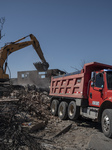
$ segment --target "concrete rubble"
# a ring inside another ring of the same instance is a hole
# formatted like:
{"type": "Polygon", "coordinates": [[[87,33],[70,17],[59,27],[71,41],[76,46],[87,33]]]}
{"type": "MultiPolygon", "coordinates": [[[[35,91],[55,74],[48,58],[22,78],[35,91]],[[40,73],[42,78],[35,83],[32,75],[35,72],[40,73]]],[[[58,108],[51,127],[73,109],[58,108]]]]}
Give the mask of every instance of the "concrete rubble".
{"type": "Polygon", "coordinates": [[[37,88],[33,84],[33,86],[22,87],[22,86],[9,87],[9,90],[4,92],[3,93],[0,98],[0,150],[56,150],[89,150],[106,149],[111,149],[112,143],[111,139],[106,138],[101,131],[99,124],[83,118],[81,118],[77,121],[73,121],[67,120],[63,121],[58,118],[51,115],[50,108],[50,99],[47,91],[37,88]],[[100,143],[100,145],[97,144],[100,143]]]}

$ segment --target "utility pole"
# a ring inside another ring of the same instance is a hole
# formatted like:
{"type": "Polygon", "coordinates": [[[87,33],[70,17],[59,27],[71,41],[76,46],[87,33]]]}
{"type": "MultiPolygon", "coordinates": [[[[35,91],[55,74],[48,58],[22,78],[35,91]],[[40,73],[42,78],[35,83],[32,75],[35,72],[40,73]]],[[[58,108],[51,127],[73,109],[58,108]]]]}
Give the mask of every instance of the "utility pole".
{"type": "Polygon", "coordinates": [[[2,35],[1,31],[3,30],[3,26],[5,22],[5,17],[1,17],[0,20],[0,41],[1,39],[4,35],[2,35]]]}

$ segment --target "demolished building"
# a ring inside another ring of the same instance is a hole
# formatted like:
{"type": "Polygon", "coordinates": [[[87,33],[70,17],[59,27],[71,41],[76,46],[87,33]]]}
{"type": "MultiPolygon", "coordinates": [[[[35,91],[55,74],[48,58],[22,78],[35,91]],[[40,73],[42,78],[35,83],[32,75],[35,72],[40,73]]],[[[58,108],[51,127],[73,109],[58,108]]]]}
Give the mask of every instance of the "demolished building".
{"type": "Polygon", "coordinates": [[[22,86],[30,85],[34,85],[41,88],[48,88],[50,85],[51,78],[52,76],[56,76],[65,74],[65,72],[61,70],[57,69],[50,69],[45,72],[40,72],[36,70],[28,71],[18,71],[17,74],[17,78],[12,78],[11,81],[13,85],[24,85],[22,86]]]}

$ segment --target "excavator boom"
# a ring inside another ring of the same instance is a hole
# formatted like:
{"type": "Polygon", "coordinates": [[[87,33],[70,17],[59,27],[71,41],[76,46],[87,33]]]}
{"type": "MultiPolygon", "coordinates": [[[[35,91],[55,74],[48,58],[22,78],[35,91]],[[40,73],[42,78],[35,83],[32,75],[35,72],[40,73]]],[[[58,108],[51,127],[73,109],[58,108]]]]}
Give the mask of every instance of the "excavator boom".
{"type": "Polygon", "coordinates": [[[29,35],[27,36],[20,39],[5,46],[0,50],[0,81],[4,81],[3,82],[9,79],[9,77],[6,73],[7,63],[7,59],[10,54],[16,51],[26,47],[30,45],[32,45],[35,50],[37,53],[42,62],[43,63],[39,62],[40,63],[34,63],[34,65],[36,64],[36,66],[35,66],[38,71],[46,71],[48,69],[49,65],[46,61],[42,51],[39,43],[35,36],[32,34],[29,35]],[[30,36],[31,41],[30,39],[30,41],[20,42],[21,41],[28,37],[29,36],[30,36]],[[5,63],[5,67],[3,68],[4,63],[5,63]]]}

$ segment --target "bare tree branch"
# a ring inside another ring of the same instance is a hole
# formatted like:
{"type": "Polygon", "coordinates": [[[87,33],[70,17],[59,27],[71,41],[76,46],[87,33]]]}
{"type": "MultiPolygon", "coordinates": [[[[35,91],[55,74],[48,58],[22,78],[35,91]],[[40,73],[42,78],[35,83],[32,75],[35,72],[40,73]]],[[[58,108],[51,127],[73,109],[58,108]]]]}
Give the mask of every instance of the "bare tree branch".
{"type": "Polygon", "coordinates": [[[3,26],[5,22],[5,17],[1,17],[0,20],[0,30],[4,29],[3,28],[3,26]]]}
{"type": "Polygon", "coordinates": [[[3,26],[5,22],[5,17],[1,17],[0,20],[0,41],[1,39],[4,35],[2,36],[1,32],[3,28],[3,26]]]}
{"type": "Polygon", "coordinates": [[[82,62],[80,66],[81,66],[81,69],[83,69],[83,67],[86,62],[85,60],[81,60],[81,62],[82,62]]]}

